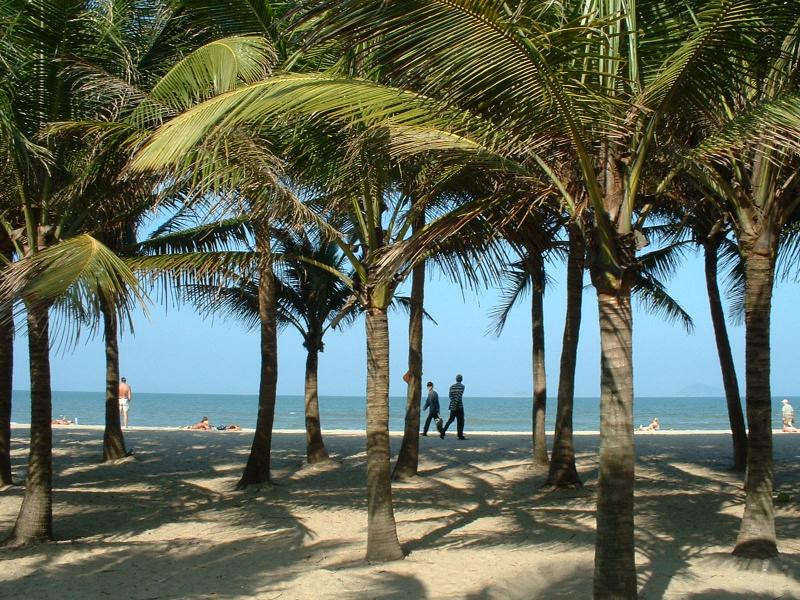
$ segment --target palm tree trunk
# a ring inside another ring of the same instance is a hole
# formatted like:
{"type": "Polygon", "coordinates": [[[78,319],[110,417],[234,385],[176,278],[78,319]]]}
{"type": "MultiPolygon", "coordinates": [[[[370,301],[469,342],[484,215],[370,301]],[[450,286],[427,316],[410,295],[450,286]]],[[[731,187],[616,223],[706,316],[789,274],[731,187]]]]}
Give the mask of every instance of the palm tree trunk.
{"type": "Polygon", "coordinates": [[[543,306],[544,282],[544,267],[541,253],[535,250],[530,253],[527,261],[532,282],[532,300],[531,304],[532,320],[532,357],[533,385],[534,389],[532,411],[533,463],[537,465],[548,465],[549,461],[547,452],[545,428],[546,390],[545,344],[543,306]]]}
{"type": "Polygon", "coordinates": [[[13,307],[10,303],[6,305],[0,305],[0,486],[13,485],[10,456],[11,442],[11,412],[12,406],[14,342],[14,324],[12,318],[13,307]]]}
{"type": "Polygon", "coordinates": [[[369,307],[366,312],[367,361],[367,412],[366,416],[367,450],[368,537],[366,560],[374,562],[403,559],[403,553],[399,543],[393,509],[391,483],[389,429],[389,336],[386,308],[369,307]]]}
{"type": "Polygon", "coordinates": [[[119,406],[119,359],[116,311],[112,304],[102,301],[101,308],[103,315],[106,364],[105,419],[105,426],[103,442],[103,462],[123,458],[126,454],[125,440],[121,428],[119,406]]]}
{"type": "Polygon", "coordinates": [[[718,255],[719,241],[715,239],[706,241],[703,245],[704,250],[706,283],[712,321],[724,387],[733,442],[734,468],[738,471],[744,471],[746,466],[747,452],[747,437],[739,389],[718,286],[718,255]]]}
{"type": "Polygon", "coordinates": [[[577,354],[582,309],[583,275],[585,250],[583,237],[579,227],[574,223],[569,225],[569,252],[567,266],[567,300],[560,366],[557,409],[554,440],[548,477],[546,485],[560,487],[577,487],[582,485],[576,467],[573,431],[574,388],[577,354]]]}
{"type": "Polygon", "coordinates": [[[271,443],[275,409],[277,378],[277,315],[276,286],[271,257],[269,232],[267,227],[261,226],[257,233],[257,242],[260,257],[258,298],[259,302],[261,367],[260,371],[259,404],[256,428],[250,454],[243,474],[237,485],[237,489],[243,489],[249,485],[266,483],[270,480],[270,463],[271,443]]]}
{"type": "Polygon", "coordinates": [[[637,598],[637,590],[634,554],[634,452],[633,427],[632,315],[631,311],[630,288],[610,293],[597,287],[601,340],[601,405],[599,473],[597,505],[597,525],[594,582],[594,599],[637,598]]]}
{"type": "Polygon", "coordinates": [[[52,407],[49,352],[49,306],[44,303],[26,303],[28,328],[31,389],[31,416],[29,461],[23,501],[13,530],[4,545],[18,546],[52,539],[52,478],[53,474],[52,453],[52,407]]]}
{"type": "Polygon", "coordinates": [[[400,450],[393,474],[394,479],[406,479],[414,476],[418,473],[419,450],[419,438],[421,403],[422,387],[422,351],[423,329],[425,266],[424,262],[414,267],[412,274],[411,301],[409,324],[409,348],[408,365],[409,379],[407,387],[407,401],[404,434],[400,450]]]}
{"type": "Polygon", "coordinates": [[[318,397],[318,350],[315,346],[309,348],[307,352],[305,379],[305,417],[307,448],[307,462],[311,464],[326,461],[330,458],[324,443],[321,430],[318,397]]]}
{"type": "Polygon", "coordinates": [[[773,482],[773,471],[770,374],[770,321],[771,301],[774,273],[774,249],[764,241],[765,249],[754,248],[752,244],[741,244],[743,259],[745,263],[746,393],[747,421],[749,425],[745,508],[740,530],[733,553],[738,556],[757,558],[766,558],[778,555],[774,522],[774,509],[772,500],[773,482]]]}

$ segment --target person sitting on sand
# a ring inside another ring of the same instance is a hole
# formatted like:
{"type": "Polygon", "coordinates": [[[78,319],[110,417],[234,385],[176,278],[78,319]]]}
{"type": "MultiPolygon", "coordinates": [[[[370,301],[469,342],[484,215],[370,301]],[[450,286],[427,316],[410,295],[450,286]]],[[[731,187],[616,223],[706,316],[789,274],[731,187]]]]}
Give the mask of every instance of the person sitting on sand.
{"type": "Polygon", "coordinates": [[[207,416],[203,416],[201,420],[198,423],[188,426],[187,429],[198,430],[211,430],[212,426],[210,425],[209,420],[207,416]]]}
{"type": "Polygon", "coordinates": [[[650,424],[647,426],[640,425],[638,429],[640,431],[658,431],[660,428],[660,423],[658,418],[654,417],[650,424]]]}
{"type": "Polygon", "coordinates": [[[73,421],[64,417],[59,417],[61,418],[53,419],[51,421],[51,425],[72,425],[73,421]]]}

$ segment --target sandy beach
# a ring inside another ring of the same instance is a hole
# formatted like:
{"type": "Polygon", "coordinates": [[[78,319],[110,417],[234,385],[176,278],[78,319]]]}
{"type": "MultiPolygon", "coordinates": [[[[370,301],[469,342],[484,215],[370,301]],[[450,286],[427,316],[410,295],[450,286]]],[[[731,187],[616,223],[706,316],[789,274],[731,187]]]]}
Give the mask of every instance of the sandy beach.
{"type": "MultiPolygon", "coordinates": [[[[132,429],[125,436],[135,455],[116,464],[100,465],[102,429],[72,426],[55,429],[55,543],[12,552],[0,551],[0,598],[281,598],[474,598],[591,598],[598,435],[576,435],[579,470],[586,486],[580,490],[552,492],[539,489],[547,473],[529,467],[530,436],[472,433],[468,441],[421,437],[421,478],[393,485],[399,537],[408,555],[402,562],[376,565],[365,564],[365,458],[363,433],[327,432],[325,441],[336,460],[322,467],[303,466],[304,436],[300,433],[276,432],[273,447],[274,485],[242,492],[232,490],[248,454],[252,433],[132,429]]],[[[781,556],[775,561],[748,561],[730,556],[745,501],[739,477],[729,470],[729,436],[717,433],[663,432],[637,435],[636,538],[640,599],[800,598],[800,435],[775,433],[775,489],[787,493],[789,500],[776,502],[776,526],[781,556]]],[[[4,533],[12,527],[24,490],[14,487],[0,491],[0,528],[4,533]]],[[[15,476],[22,479],[27,458],[27,428],[15,427],[13,453],[15,476]]],[[[396,434],[391,440],[395,453],[402,438],[396,434]]]]}

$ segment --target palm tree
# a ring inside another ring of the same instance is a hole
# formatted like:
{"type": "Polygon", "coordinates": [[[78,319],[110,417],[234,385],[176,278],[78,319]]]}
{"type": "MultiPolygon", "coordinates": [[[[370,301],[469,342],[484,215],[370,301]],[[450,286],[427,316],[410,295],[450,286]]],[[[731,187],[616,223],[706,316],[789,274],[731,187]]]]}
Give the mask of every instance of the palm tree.
{"type": "Polygon", "coordinates": [[[738,383],[720,296],[718,281],[718,269],[720,248],[726,241],[726,233],[716,228],[698,240],[703,249],[704,263],[704,272],[711,316],[726,399],[732,435],[734,470],[744,472],[746,468],[747,458],[747,437],[738,383]]]}
{"type": "MultiPolygon", "coordinates": [[[[101,88],[110,96],[109,102],[116,110],[93,115],[83,120],[60,123],[55,130],[67,133],[78,133],[102,149],[94,159],[95,171],[99,171],[90,188],[99,198],[119,202],[120,198],[127,198],[126,208],[120,212],[108,239],[119,253],[130,253],[134,247],[136,229],[144,213],[156,201],[175,203],[195,194],[202,196],[203,179],[201,171],[183,179],[159,183],[158,175],[134,176],[125,171],[125,165],[136,143],[160,123],[168,119],[178,111],[215,93],[225,91],[251,79],[264,77],[275,55],[267,40],[250,36],[215,39],[203,45],[194,25],[156,0],[151,8],[155,14],[144,20],[145,26],[138,26],[140,13],[126,14],[107,26],[131,42],[123,56],[124,69],[100,69],[92,65],[81,67],[82,91],[90,94],[101,88]],[[177,56],[182,58],[176,62],[169,59],[177,56]],[[133,25],[126,21],[130,16],[133,25]]],[[[119,371],[116,332],[109,328],[105,332],[107,347],[106,433],[104,437],[104,458],[113,459],[124,455],[124,444],[116,410],[119,371]]],[[[261,481],[268,479],[268,465],[259,457],[247,468],[248,477],[261,481]],[[253,475],[254,464],[258,465],[258,475],[253,475]]],[[[262,429],[257,432],[258,449],[254,452],[258,457],[264,456],[264,444],[267,440],[262,429]]],[[[269,408],[262,401],[260,411],[264,425],[271,421],[269,408]]],[[[269,379],[277,370],[266,365],[262,370],[269,379]]],[[[264,339],[264,351],[270,351],[274,344],[264,339]]],[[[268,396],[274,385],[264,385],[262,392],[268,396]]],[[[146,260],[134,263],[141,269],[147,266],[146,260]]],[[[265,301],[269,302],[270,292],[265,292],[265,301]]],[[[200,267],[194,269],[199,273],[206,272],[200,267]]],[[[267,326],[266,338],[273,327],[267,326]]]]}
{"type": "Polygon", "coordinates": [[[800,67],[797,57],[800,12],[794,3],[762,6],[753,30],[762,43],[742,58],[739,67],[743,73],[732,82],[730,94],[720,94],[709,101],[710,130],[696,148],[686,153],[686,161],[680,166],[709,198],[716,202],[732,224],[743,266],[744,277],[746,410],[749,430],[748,441],[745,512],[733,554],[750,557],[768,557],[777,555],[777,548],[772,500],[773,476],[770,375],[770,312],[776,260],[782,231],[798,212],[798,140],[800,136],[800,101],[797,75],[800,67]]]}
{"type": "MultiPolygon", "coordinates": [[[[151,89],[183,55],[199,44],[196,27],[162,0],[140,0],[134,3],[124,0],[105,0],[96,5],[90,14],[109,41],[107,51],[93,58],[91,63],[82,63],[71,67],[80,80],[76,90],[94,110],[86,118],[129,113],[147,97],[157,100],[159,95],[150,95],[151,89]]],[[[125,140],[106,138],[103,143],[93,147],[93,139],[86,144],[90,160],[81,176],[82,197],[94,197],[95,206],[114,205],[116,215],[100,229],[102,241],[120,256],[128,255],[135,246],[137,230],[145,213],[155,204],[154,180],[125,176],[124,169],[130,151],[125,140]]],[[[106,362],[105,409],[105,426],[103,438],[103,461],[112,461],[127,455],[118,406],[119,370],[119,327],[113,306],[103,303],[101,307],[106,362]]],[[[104,211],[96,209],[86,214],[89,228],[95,226],[93,219],[104,211]]],[[[60,124],[52,129],[78,130],[75,125],[60,124]]]]}
{"type": "MultiPolygon", "coordinates": [[[[426,312],[424,306],[426,264],[446,262],[444,255],[420,259],[411,270],[411,289],[408,301],[409,314],[407,392],[404,433],[392,476],[395,480],[407,480],[417,475],[419,462],[419,434],[422,391],[423,353],[423,320],[431,317],[426,312]]],[[[463,179],[465,174],[460,165],[454,168],[425,161],[421,163],[414,163],[401,169],[400,179],[409,199],[411,210],[415,204],[424,208],[417,213],[411,229],[412,236],[423,231],[426,224],[426,211],[435,212],[437,203],[442,204],[459,195],[467,196],[463,179]],[[437,199],[433,202],[428,202],[424,199],[437,199]]],[[[465,273],[470,270],[469,264],[463,264],[460,272],[465,273]]],[[[452,278],[459,281],[460,274],[452,278]]]]}
{"type": "Polygon", "coordinates": [[[557,487],[578,487],[582,485],[576,466],[573,432],[574,384],[582,309],[583,277],[586,249],[580,226],[574,221],[567,224],[568,240],[567,276],[566,287],[567,292],[565,321],[562,342],[554,439],[547,481],[546,485],[557,487]]]}
{"type": "MultiPolygon", "coordinates": [[[[318,240],[301,231],[276,230],[272,232],[278,246],[275,258],[279,262],[277,286],[277,317],[280,324],[294,327],[301,334],[307,353],[305,379],[306,456],[309,464],[328,460],[329,456],[323,440],[320,422],[318,392],[318,369],[319,353],[324,350],[324,336],[330,328],[352,318],[351,292],[341,281],[333,276],[330,271],[344,269],[343,258],[336,245],[324,240],[318,240]]],[[[259,325],[258,296],[259,283],[256,277],[242,278],[229,287],[207,286],[183,286],[183,293],[205,313],[217,312],[236,316],[249,326],[259,325]]]]}
{"type": "MultiPolygon", "coordinates": [[[[8,543],[23,544],[51,537],[52,448],[49,367],[49,310],[51,305],[66,306],[66,315],[86,315],[97,320],[103,303],[115,305],[118,320],[124,320],[131,295],[136,293],[135,282],[126,266],[109,254],[106,246],[84,233],[101,231],[118,222],[107,197],[100,203],[84,173],[92,171],[92,152],[72,138],[54,135],[46,138],[47,148],[32,143],[52,122],[68,122],[96,115],[96,107],[106,96],[97,93],[92,103],[80,88],[86,63],[102,64],[109,53],[118,50],[103,13],[108,5],[38,0],[32,2],[7,2],[0,9],[4,47],[13,49],[2,60],[13,76],[4,82],[14,91],[6,121],[14,124],[10,157],[12,185],[2,189],[4,206],[11,207],[3,227],[14,242],[15,267],[5,273],[4,299],[22,299],[28,311],[32,401],[31,451],[28,486],[16,527],[8,543]],[[59,299],[65,295],[90,306],[72,310],[59,299]]],[[[233,72],[191,71],[190,64],[180,63],[165,84],[190,81],[210,94],[237,80],[239,72],[263,74],[263,60],[252,61],[254,47],[264,47],[258,41],[240,40],[238,51],[223,51],[227,67],[233,62],[233,72]],[[238,62],[230,58],[245,56],[238,62]]],[[[186,96],[170,97],[154,87],[129,114],[128,128],[105,121],[97,124],[100,142],[112,140],[115,135],[135,144],[134,133],[163,118],[173,107],[187,101],[186,96]]],[[[95,88],[127,96],[137,94],[129,85],[95,88]]],[[[208,59],[214,47],[203,56],[208,70],[220,63],[208,59]]],[[[154,52],[148,59],[154,62],[165,58],[154,52]]],[[[134,23],[152,22],[150,13],[134,23]]]]}
{"type": "MultiPolygon", "coordinates": [[[[695,12],[679,4],[656,1],[636,4],[635,11],[624,1],[510,6],[469,0],[442,2],[396,2],[353,0],[341,2],[315,2],[312,13],[323,39],[344,34],[380,59],[397,84],[423,85],[427,93],[479,113],[507,132],[507,141],[536,140],[541,134],[561,137],[579,166],[592,217],[589,241],[592,281],[597,291],[601,333],[601,441],[594,592],[597,597],[635,597],[636,591],[633,538],[632,323],[630,300],[636,274],[636,232],[645,222],[635,217],[646,170],[654,158],[665,116],[678,112],[705,113],[720,90],[726,90],[743,75],[744,59],[765,44],[751,34],[754,21],[765,35],[775,26],[790,21],[785,2],[707,1],[695,12]],[[573,55],[568,48],[586,49],[573,55]]],[[[565,202],[572,212],[576,204],[565,193],[565,202]]],[[[566,191],[566,182],[554,178],[553,184],[566,191]]]]}
{"type": "MultiPolygon", "coordinates": [[[[422,390],[423,348],[424,293],[426,264],[421,260],[412,270],[411,283],[408,341],[409,346],[408,359],[408,374],[406,411],[404,433],[397,459],[392,475],[393,479],[409,479],[417,474],[419,458],[419,434],[422,390]]],[[[412,225],[412,235],[419,232],[425,225],[425,211],[419,211],[412,225]]]]}
{"type": "Polygon", "coordinates": [[[327,460],[329,456],[323,441],[320,423],[318,392],[318,367],[319,353],[324,350],[323,337],[330,327],[342,322],[345,317],[352,319],[351,291],[341,280],[333,276],[330,271],[344,271],[344,257],[335,244],[325,240],[314,241],[306,234],[292,234],[279,236],[279,244],[284,255],[284,262],[278,290],[278,309],[279,319],[293,326],[301,334],[307,353],[305,376],[305,395],[306,451],[307,461],[311,464],[327,460]]]}
{"type": "MultiPolygon", "coordinates": [[[[59,252],[68,251],[84,252],[90,247],[96,251],[95,239],[65,246],[59,241],[65,238],[64,224],[72,216],[78,194],[70,186],[71,179],[70,166],[76,155],[70,145],[47,140],[47,147],[35,144],[47,123],[73,117],[78,109],[67,67],[77,56],[90,57],[101,45],[102,34],[92,19],[86,18],[84,2],[10,1],[0,6],[0,23],[3,40],[4,91],[9,90],[3,112],[4,131],[3,162],[10,167],[5,176],[14,183],[2,189],[2,203],[9,217],[3,221],[6,236],[14,241],[14,255],[21,265],[18,269],[5,268],[4,301],[23,300],[27,312],[31,381],[31,438],[28,477],[22,505],[14,530],[6,543],[17,545],[48,539],[52,536],[52,465],[51,396],[49,360],[49,310],[55,297],[32,292],[28,280],[32,271],[40,270],[49,258],[43,249],[53,245],[59,252]]],[[[71,270],[76,282],[89,273],[95,289],[106,289],[106,297],[116,302],[124,276],[120,262],[87,260],[86,269],[71,270]]]]}
{"type": "MultiPolygon", "coordinates": [[[[11,303],[0,303],[0,485],[7,486],[13,484],[10,457],[11,435],[10,429],[12,402],[14,348],[13,343],[15,331],[11,303]]],[[[11,111],[13,90],[8,61],[5,57],[8,53],[14,54],[14,49],[6,47],[5,43],[0,42],[0,76],[3,82],[0,86],[0,159],[3,175],[0,175],[0,185],[9,186],[17,183],[15,161],[31,146],[20,131],[11,111]],[[21,145],[19,153],[14,149],[21,145]]],[[[12,227],[17,227],[19,223],[14,223],[0,230],[0,254],[3,269],[15,259],[15,249],[12,239],[7,235],[7,230],[12,227]]],[[[1,210],[13,216],[14,199],[0,193],[1,210]]]]}
{"type": "MultiPolygon", "coordinates": [[[[10,455],[11,439],[11,416],[13,381],[13,354],[14,328],[12,309],[11,303],[0,303],[0,486],[13,485],[10,455]]],[[[9,243],[2,253],[3,263],[10,264],[13,258],[13,246],[9,243]]]]}
{"type": "MultiPolygon", "coordinates": [[[[348,140],[333,134],[329,127],[329,136],[322,136],[320,147],[305,152],[317,159],[317,171],[307,187],[326,191],[315,203],[323,214],[337,215],[338,225],[334,226],[311,213],[305,215],[342,250],[354,275],[336,271],[337,276],[350,287],[365,317],[367,340],[367,465],[368,523],[367,559],[372,561],[395,560],[403,557],[397,536],[391,497],[388,422],[388,310],[398,285],[414,267],[414,262],[403,262],[390,268],[384,265],[383,258],[388,250],[404,242],[424,204],[416,204],[408,211],[406,199],[389,182],[387,162],[379,134],[376,138],[362,134],[348,140]],[[350,165],[346,174],[333,172],[333,179],[325,172],[338,165],[350,165]]],[[[134,166],[139,169],[163,168],[170,165],[181,168],[201,141],[207,145],[212,140],[224,140],[233,134],[231,128],[246,124],[256,129],[266,114],[276,111],[286,114],[292,103],[273,104],[268,96],[265,104],[257,103],[250,112],[229,113],[229,109],[261,86],[293,86],[315,77],[275,76],[241,91],[213,99],[173,120],[156,133],[135,159],[134,166]],[[233,117],[220,124],[224,114],[233,117]]],[[[435,235],[435,241],[427,242],[428,253],[435,253],[445,242],[435,235]]],[[[422,232],[410,237],[421,237],[432,228],[431,224],[422,232]]],[[[313,105],[318,99],[304,96],[303,104],[309,99],[313,105]]],[[[306,172],[298,175],[298,182],[310,174],[306,172]]],[[[304,138],[306,145],[313,143],[314,139],[304,138]]],[[[290,160],[288,167],[296,169],[290,160]]]]}
{"type": "MultiPolygon", "coordinates": [[[[274,272],[274,255],[271,238],[273,215],[268,210],[272,196],[282,189],[267,165],[253,169],[258,183],[253,187],[247,187],[240,165],[231,164],[224,177],[206,189],[206,182],[199,184],[198,197],[183,207],[148,239],[138,246],[144,256],[131,261],[137,271],[158,277],[168,289],[188,288],[190,298],[200,290],[223,290],[225,286],[238,282],[255,282],[253,303],[259,329],[261,358],[256,427],[250,454],[236,489],[271,482],[271,446],[275,407],[277,379],[277,284],[274,272]],[[242,213],[222,221],[202,222],[195,227],[185,228],[185,221],[195,213],[217,216],[237,210],[242,213]],[[231,197],[226,197],[233,188],[237,192],[231,197]]],[[[197,164],[201,166],[209,157],[201,156],[197,164]]]]}
{"type": "MultiPolygon", "coordinates": [[[[709,305],[732,435],[734,470],[745,472],[746,467],[747,445],[747,435],[735,367],[731,350],[720,293],[718,275],[721,259],[724,268],[728,270],[732,294],[737,301],[744,291],[743,275],[737,246],[729,239],[730,225],[714,203],[705,198],[693,199],[691,193],[684,192],[681,199],[673,206],[665,205],[664,216],[675,223],[675,230],[671,235],[670,243],[682,244],[687,236],[702,250],[704,262],[704,274],[709,305]]],[[[673,194],[682,190],[674,189],[673,194]]]]}
{"type": "Polygon", "coordinates": [[[470,0],[441,3],[352,0],[314,3],[310,18],[325,13],[315,24],[321,42],[347,35],[353,48],[372,53],[393,83],[410,87],[423,84],[428,98],[409,90],[390,90],[366,81],[310,75],[275,77],[205,103],[202,114],[193,110],[172,121],[147,150],[161,164],[172,161],[219,128],[225,115],[236,114],[224,122],[225,129],[242,122],[263,123],[269,114],[325,114],[357,119],[365,125],[446,129],[457,136],[434,136],[426,143],[417,135],[416,147],[426,152],[443,146],[494,151],[545,172],[562,195],[569,213],[577,206],[565,183],[536,151],[544,139],[557,142],[579,165],[591,217],[588,243],[593,284],[597,290],[601,332],[601,412],[601,474],[599,482],[595,590],[596,596],[636,595],[633,543],[632,326],[630,295],[635,285],[637,238],[647,212],[639,200],[645,173],[658,148],[656,133],[666,125],[665,117],[676,112],[705,111],[710,99],[741,75],[736,59],[759,47],[749,28],[753,20],[764,23],[764,30],[786,19],[786,6],[777,0],[768,12],[743,0],[736,2],[708,1],[701,12],[689,14],[683,5],[655,1],[637,5],[638,13],[629,12],[626,2],[591,2],[539,11],[524,4],[518,10],[470,0]],[[470,109],[472,116],[442,117],[442,102],[452,110],[470,109]],[[694,19],[693,29],[679,27],[685,19],[694,19]],[[470,52],[463,52],[464,40],[470,40],[470,52]],[[180,144],[168,135],[180,131],[180,144]],[[479,121],[489,120],[491,126],[482,129],[479,121]]]}
{"type": "Polygon", "coordinates": [[[67,298],[69,303],[82,307],[79,311],[93,314],[96,321],[101,302],[112,307],[122,318],[129,317],[132,298],[143,299],[138,293],[136,279],[124,263],[97,240],[87,234],[75,236],[25,257],[6,269],[0,285],[0,296],[3,302],[23,300],[27,314],[29,349],[31,356],[31,443],[27,481],[22,505],[13,530],[5,542],[6,545],[17,546],[50,539],[52,535],[52,467],[51,399],[49,360],[49,309],[61,299],[67,298]]]}
{"type": "Polygon", "coordinates": [[[546,281],[545,264],[549,254],[559,251],[562,247],[557,237],[558,223],[549,222],[544,214],[526,215],[522,223],[514,224],[506,235],[520,246],[522,255],[520,260],[511,265],[507,272],[509,285],[504,291],[503,303],[493,311],[494,331],[498,335],[502,332],[511,309],[523,293],[529,288],[531,292],[531,324],[533,391],[532,416],[532,429],[533,465],[549,466],[545,432],[546,382],[544,320],[543,304],[546,281]]]}

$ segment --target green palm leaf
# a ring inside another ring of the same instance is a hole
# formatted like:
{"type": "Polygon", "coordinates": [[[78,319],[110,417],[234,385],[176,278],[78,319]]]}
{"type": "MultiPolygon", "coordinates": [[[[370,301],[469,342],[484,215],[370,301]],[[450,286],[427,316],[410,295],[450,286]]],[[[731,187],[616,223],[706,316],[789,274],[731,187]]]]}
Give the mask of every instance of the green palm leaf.
{"type": "Polygon", "coordinates": [[[86,233],[69,239],[16,262],[5,268],[0,285],[0,296],[5,302],[20,299],[30,302],[44,301],[50,303],[69,294],[75,304],[86,314],[97,318],[100,313],[100,302],[106,302],[116,306],[121,319],[130,320],[133,303],[145,304],[146,299],[140,290],[138,282],[130,267],[103,244],[86,233]]]}
{"type": "Polygon", "coordinates": [[[655,276],[645,273],[638,273],[632,291],[633,296],[642,305],[643,309],[668,321],[680,323],[689,333],[693,332],[694,326],[692,318],[667,291],[665,286],[655,276]]]}
{"type": "Polygon", "coordinates": [[[280,117],[309,118],[343,122],[357,122],[364,126],[385,125],[417,125],[451,131],[468,131],[472,123],[467,113],[447,113],[443,106],[422,95],[384,86],[367,81],[332,77],[320,74],[294,75],[288,74],[273,77],[265,81],[245,86],[209,100],[181,114],[159,129],[134,159],[133,167],[140,170],[161,169],[168,165],[183,166],[191,160],[193,151],[211,134],[226,132],[241,124],[249,124],[258,127],[269,127],[280,117]]]}

